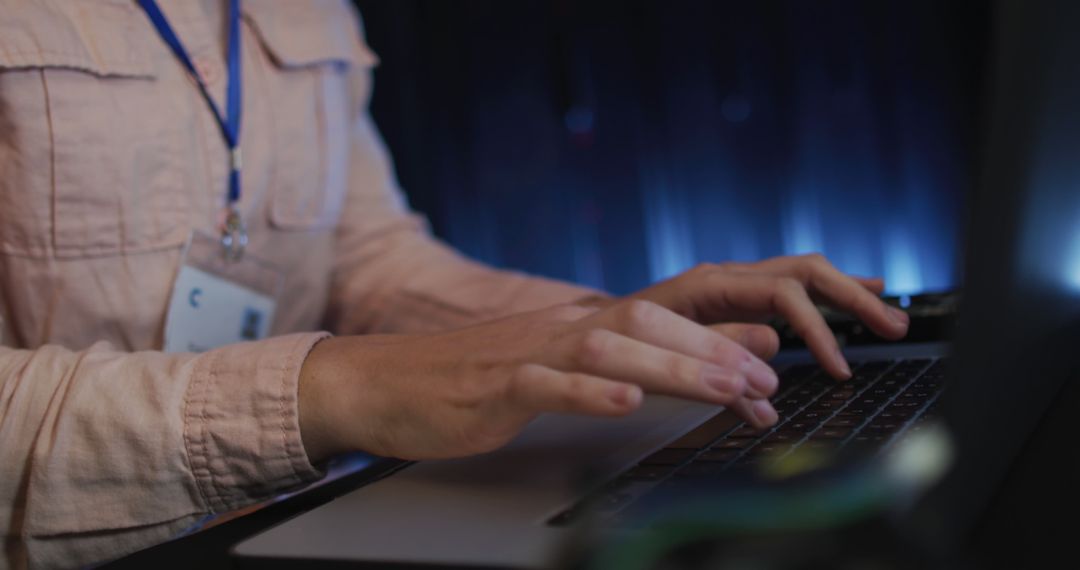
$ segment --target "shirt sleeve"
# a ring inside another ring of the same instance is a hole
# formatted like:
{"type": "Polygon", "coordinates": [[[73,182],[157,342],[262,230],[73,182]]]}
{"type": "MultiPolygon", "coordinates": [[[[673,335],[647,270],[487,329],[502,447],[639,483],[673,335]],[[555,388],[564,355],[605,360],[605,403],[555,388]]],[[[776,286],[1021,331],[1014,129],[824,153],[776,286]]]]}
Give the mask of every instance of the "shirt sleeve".
{"type": "Polygon", "coordinates": [[[327,334],[305,333],[228,346],[202,354],[124,353],[102,342],[80,352],[49,345],[31,351],[0,347],[0,464],[4,473],[0,485],[0,522],[8,538],[7,561],[13,566],[76,566],[116,557],[167,539],[207,514],[230,511],[315,480],[322,473],[310,464],[302,445],[298,420],[297,392],[300,367],[312,347],[327,334]]]}
{"type": "MultiPolygon", "coordinates": [[[[337,333],[398,332],[435,331],[597,295],[597,291],[576,285],[509,271],[498,270],[468,259],[431,236],[424,219],[409,211],[395,177],[391,160],[367,110],[367,93],[354,94],[355,107],[360,110],[352,124],[349,192],[336,238],[335,271],[328,315],[329,327],[337,333]]],[[[367,76],[358,78],[359,85],[371,85],[367,76]]]]}

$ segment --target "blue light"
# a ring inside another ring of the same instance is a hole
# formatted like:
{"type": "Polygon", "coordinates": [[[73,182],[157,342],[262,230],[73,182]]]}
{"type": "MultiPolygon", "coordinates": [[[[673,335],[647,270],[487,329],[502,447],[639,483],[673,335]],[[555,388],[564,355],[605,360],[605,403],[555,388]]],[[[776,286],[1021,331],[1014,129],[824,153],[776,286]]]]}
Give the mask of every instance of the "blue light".
{"type": "Polygon", "coordinates": [[[795,188],[784,212],[785,222],[783,229],[785,253],[789,255],[799,255],[811,253],[824,253],[824,243],[821,220],[820,210],[818,206],[816,193],[811,188],[795,188]]]}
{"type": "Polygon", "coordinates": [[[885,270],[886,292],[895,295],[908,295],[923,292],[923,281],[918,258],[912,244],[906,227],[894,225],[885,232],[885,270]]]}
{"type": "Polygon", "coordinates": [[[1065,275],[1066,285],[1076,292],[1080,293],[1080,230],[1078,230],[1072,241],[1071,247],[1067,255],[1065,263],[1066,265],[1065,275]]]}
{"type": "Polygon", "coordinates": [[[642,178],[646,180],[643,195],[645,218],[646,240],[650,274],[653,282],[674,276],[692,267],[696,261],[696,248],[688,221],[690,209],[683,192],[667,183],[666,177],[659,169],[643,166],[641,170],[642,178]]]}

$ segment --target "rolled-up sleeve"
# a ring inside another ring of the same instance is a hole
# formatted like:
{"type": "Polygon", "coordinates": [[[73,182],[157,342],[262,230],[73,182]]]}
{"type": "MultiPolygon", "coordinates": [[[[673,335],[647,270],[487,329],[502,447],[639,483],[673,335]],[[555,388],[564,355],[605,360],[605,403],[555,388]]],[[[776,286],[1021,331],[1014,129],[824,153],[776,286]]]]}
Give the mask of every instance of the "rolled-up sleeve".
{"type": "Polygon", "coordinates": [[[12,552],[9,537],[8,563],[28,562],[32,566],[69,566],[118,556],[168,538],[206,514],[233,510],[317,479],[321,472],[309,463],[300,438],[297,400],[299,371],[308,352],[326,333],[305,333],[228,346],[202,354],[123,353],[102,342],[78,353],[54,345],[26,351],[0,347],[0,459],[3,470],[0,517],[9,535],[21,536],[22,552],[12,552]],[[79,541],[60,539],[81,534],[79,541]]]}

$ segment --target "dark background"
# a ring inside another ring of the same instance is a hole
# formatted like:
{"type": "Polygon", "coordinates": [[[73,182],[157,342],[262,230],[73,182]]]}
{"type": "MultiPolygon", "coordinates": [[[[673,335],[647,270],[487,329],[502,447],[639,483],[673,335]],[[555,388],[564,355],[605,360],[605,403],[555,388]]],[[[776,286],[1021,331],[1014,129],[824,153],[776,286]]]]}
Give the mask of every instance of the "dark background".
{"type": "Polygon", "coordinates": [[[895,1],[628,1],[518,0],[512,1],[358,0],[371,47],[380,55],[372,112],[394,155],[399,177],[414,207],[428,216],[437,234],[468,254],[485,261],[625,293],[703,261],[748,260],[783,254],[824,252],[844,271],[885,276],[891,293],[902,294],[940,290],[956,285],[962,198],[968,184],[978,121],[988,18],[986,3],[939,0],[895,1]]]}

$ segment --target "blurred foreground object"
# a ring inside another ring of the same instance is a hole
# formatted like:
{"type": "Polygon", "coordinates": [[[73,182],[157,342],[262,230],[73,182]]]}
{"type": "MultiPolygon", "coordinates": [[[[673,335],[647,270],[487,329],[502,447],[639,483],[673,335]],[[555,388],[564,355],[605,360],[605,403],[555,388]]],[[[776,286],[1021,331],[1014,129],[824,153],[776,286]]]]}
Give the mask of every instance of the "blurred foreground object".
{"type": "Polygon", "coordinates": [[[805,449],[762,463],[757,469],[724,476],[730,484],[693,485],[657,496],[619,519],[619,531],[601,534],[597,519],[586,525],[584,532],[598,545],[586,558],[586,562],[570,566],[594,570],[630,570],[721,568],[760,569],[835,568],[934,568],[947,566],[942,556],[917,541],[897,522],[924,491],[937,482],[949,467],[952,456],[950,440],[942,426],[934,423],[905,435],[891,447],[873,456],[838,456],[819,450],[805,449]]]}

